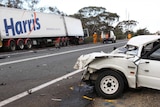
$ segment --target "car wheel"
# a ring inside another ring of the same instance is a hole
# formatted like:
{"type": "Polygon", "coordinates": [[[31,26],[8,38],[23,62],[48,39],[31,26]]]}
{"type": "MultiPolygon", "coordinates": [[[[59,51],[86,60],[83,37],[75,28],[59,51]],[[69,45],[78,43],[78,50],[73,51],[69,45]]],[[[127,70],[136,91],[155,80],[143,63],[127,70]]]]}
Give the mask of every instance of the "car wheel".
{"type": "Polygon", "coordinates": [[[117,72],[111,71],[106,71],[99,75],[95,83],[95,87],[96,91],[98,94],[99,95],[105,98],[108,98],[113,99],[119,97],[122,93],[124,89],[124,82],[122,77],[117,72]]]}

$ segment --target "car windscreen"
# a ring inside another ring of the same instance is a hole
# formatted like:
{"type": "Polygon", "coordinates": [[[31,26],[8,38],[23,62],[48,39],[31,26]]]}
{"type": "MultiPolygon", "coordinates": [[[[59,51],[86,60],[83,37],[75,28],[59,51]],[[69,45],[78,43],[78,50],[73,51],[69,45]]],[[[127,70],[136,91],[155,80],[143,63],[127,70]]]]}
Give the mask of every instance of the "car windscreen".
{"type": "Polygon", "coordinates": [[[132,55],[136,56],[138,53],[138,47],[130,45],[125,45],[125,46],[118,48],[113,52],[116,53],[120,53],[132,55]]]}

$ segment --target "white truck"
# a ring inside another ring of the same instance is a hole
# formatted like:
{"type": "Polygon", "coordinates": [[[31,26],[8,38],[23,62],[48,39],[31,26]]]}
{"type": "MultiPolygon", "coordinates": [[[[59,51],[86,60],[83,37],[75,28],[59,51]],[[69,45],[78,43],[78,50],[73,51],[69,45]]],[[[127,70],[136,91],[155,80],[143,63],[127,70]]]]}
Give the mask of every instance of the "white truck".
{"type": "Polygon", "coordinates": [[[117,42],[116,41],[116,37],[113,31],[109,31],[107,32],[101,31],[101,35],[102,43],[108,43],[110,41],[113,43],[117,42]]]}
{"type": "Polygon", "coordinates": [[[95,86],[96,92],[101,96],[105,98],[116,98],[120,96],[123,92],[125,88],[129,87],[130,88],[134,88],[145,87],[160,90],[160,73],[159,69],[160,61],[160,36],[154,35],[140,35],[142,36],[137,36],[132,38],[122,47],[120,47],[113,51],[109,53],[99,52],[95,52],[85,55],[81,55],[77,60],[77,61],[74,66],[75,69],[79,69],[83,71],[82,80],[83,81],[91,85],[95,86]]]}
{"type": "Polygon", "coordinates": [[[0,47],[8,48],[8,49],[12,50],[12,51],[17,49],[32,48],[32,45],[45,45],[49,43],[54,43],[55,40],[60,37],[62,41],[60,42],[67,42],[62,44],[67,44],[68,42],[69,41],[73,43],[78,42],[79,38],[83,38],[84,35],[82,26],[81,21],[80,19],[64,16],[38,12],[30,11],[19,9],[8,8],[4,7],[0,7],[0,47]]]}

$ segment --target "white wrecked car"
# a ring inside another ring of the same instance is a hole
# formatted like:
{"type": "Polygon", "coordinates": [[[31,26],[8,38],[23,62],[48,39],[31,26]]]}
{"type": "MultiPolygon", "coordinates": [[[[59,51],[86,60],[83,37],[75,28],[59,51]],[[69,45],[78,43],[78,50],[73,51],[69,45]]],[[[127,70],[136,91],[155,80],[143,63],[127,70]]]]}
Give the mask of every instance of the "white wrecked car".
{"type": "Polygon", "coordinates": [[[118,48],[110,53],[98,52],[92,53],[85,55],[81,55],[78,59],[74,66],[75,69],[82,69],[84,70],[82,78],[83,81],[90,84],[90,85],[94,85],[97,93],[101,96],[105,98],[116,98],[120,96],[123,92],[125,88],[126,87],[135,88],[142,87],[146,87],[160,90],[160,72],[159,68],[160,64],[160,36],[154,35],[145,35],[143,36],[137,36],[130,39],[125,46],[118,48]]]}

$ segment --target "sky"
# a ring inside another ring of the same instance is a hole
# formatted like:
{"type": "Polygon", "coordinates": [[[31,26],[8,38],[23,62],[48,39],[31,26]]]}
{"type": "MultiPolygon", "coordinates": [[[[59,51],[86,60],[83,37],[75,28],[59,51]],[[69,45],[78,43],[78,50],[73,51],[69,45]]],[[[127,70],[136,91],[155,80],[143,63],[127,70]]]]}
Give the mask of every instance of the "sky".
{"type": "Polygon", "coordinates": [[[160,31],[160,11],[159,0],[40,0],[39,5],[43,7],[46,6],[56,7],[61,11],[67,14],[68,15],[70,15],[78,12],[78,10],[83,9],[81,8],[85,7],[94,6],[107,8],[106,9],[107,12],[116,13],[120,16],[119,21],[128,20],[134,20],[138,22],[138,24],[136,28],[134,29],[141,29],[146,28],[152,33],[156,33],[154,32],[160,31]]]}

